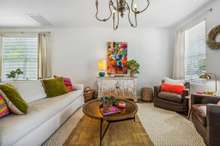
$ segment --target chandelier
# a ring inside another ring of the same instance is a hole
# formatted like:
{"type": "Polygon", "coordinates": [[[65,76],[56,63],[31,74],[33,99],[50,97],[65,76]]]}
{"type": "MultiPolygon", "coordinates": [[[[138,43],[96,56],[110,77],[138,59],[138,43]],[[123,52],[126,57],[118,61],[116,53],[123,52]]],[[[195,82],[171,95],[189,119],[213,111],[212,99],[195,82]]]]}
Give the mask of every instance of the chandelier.
{"type": "Polygon", "coordinates": [[[118,29],[119,25],[120,17],[123,18],[127,12],[127,14],[129,23],[130,23],[130,26],[136,28],[137,26],[137,15],[147,10],[150,4],[150,1],[148,0],[144,0],[146,3],[146,7],[144,9],[140,10],[137,9],[137,5],[134,2],[134,0],[131,0],[131,4],[129,5],[127,1],[129,0],[115,0],[113,3],[113,0],[109,0],[109,3],[108,8],[110,13],[108,17],[104,18],[101,18],[98,16],[99,12],[99,4],[98,0],[96,0],[96,12],[95,16],[98,21],[105,22],[112,18],[113,18],[113,28],[114,30],[118,29]]]}

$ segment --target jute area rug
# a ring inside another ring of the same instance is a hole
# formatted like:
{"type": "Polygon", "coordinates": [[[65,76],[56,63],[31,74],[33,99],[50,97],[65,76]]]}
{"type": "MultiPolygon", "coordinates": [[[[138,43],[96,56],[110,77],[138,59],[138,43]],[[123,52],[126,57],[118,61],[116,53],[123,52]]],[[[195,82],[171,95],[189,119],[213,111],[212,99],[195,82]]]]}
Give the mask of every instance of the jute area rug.
{"type": "MultiPolygon", "coordinates": [[[[132,120],[113,123],[110,126],[103,140],[102,145],[103,146],[154,146],[154,145],[145,130],[140,121],[138,117],[136,117],[136,121],[132,120]]],[[[64,144],[64,146],[99,146],[99,133],[100,121],[95,119],[92,119],[86,116],[83,116],[81,120],[78,123],[76,127],[71,133],[64,144]]]]}

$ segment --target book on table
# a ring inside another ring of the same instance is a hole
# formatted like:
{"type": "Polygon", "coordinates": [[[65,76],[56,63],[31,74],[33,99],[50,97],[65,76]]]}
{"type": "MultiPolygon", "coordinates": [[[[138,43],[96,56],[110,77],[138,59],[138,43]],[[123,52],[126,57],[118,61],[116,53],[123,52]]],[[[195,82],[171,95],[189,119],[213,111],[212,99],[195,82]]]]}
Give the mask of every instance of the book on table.
{"type": "Polygon", "coordinates": [[[103,113],[103,116],[106,116],[116,114],[121,112],[119,108],[115,106],[112,106],[104,109],[103,107],[101,110],[102,115],[103,113]]]}

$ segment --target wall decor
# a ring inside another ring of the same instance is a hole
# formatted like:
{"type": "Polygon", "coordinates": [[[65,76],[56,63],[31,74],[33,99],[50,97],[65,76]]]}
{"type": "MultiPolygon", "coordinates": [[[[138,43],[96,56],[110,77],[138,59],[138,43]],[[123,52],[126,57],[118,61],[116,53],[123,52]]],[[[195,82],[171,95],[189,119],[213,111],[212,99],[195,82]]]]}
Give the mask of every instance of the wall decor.
{"type": "Polygon", "coordinates": [[[218,41],[216,39],[219,34],[220,36],[220,25],[219,25],[215,27],[209,32],[208,37],[207,46],[208,44],[209,48],[214,49],[220,49],[220,42],[216,42],[218,41]]]}
{"type": "Polygon", "coordinates": [[[110,74],[127,74],[127,65],[126,67],[127,59],[127,43],[125,42],[108,42],[107,45],[107,73],[110,74]]]}

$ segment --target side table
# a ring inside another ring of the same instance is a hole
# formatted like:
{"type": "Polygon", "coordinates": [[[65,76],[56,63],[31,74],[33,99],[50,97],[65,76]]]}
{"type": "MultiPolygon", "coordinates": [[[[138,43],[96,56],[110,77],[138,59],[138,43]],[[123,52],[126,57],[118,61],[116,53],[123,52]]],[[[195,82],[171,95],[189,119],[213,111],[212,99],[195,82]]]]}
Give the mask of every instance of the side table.
{"type": "Polygon", "coordinates": [[[143,87],[141,90],[141,100],[147,102],[152,102],[153,98],[153,89],[150,87],[143,87]]]}
{"type": "Polygon", "coordinates": [[[84,90],[84,101],[85,103],[93,99],[94,99],[95,91],[96,90],[89,88],[91,87],[86,87],[84,90]]]}

